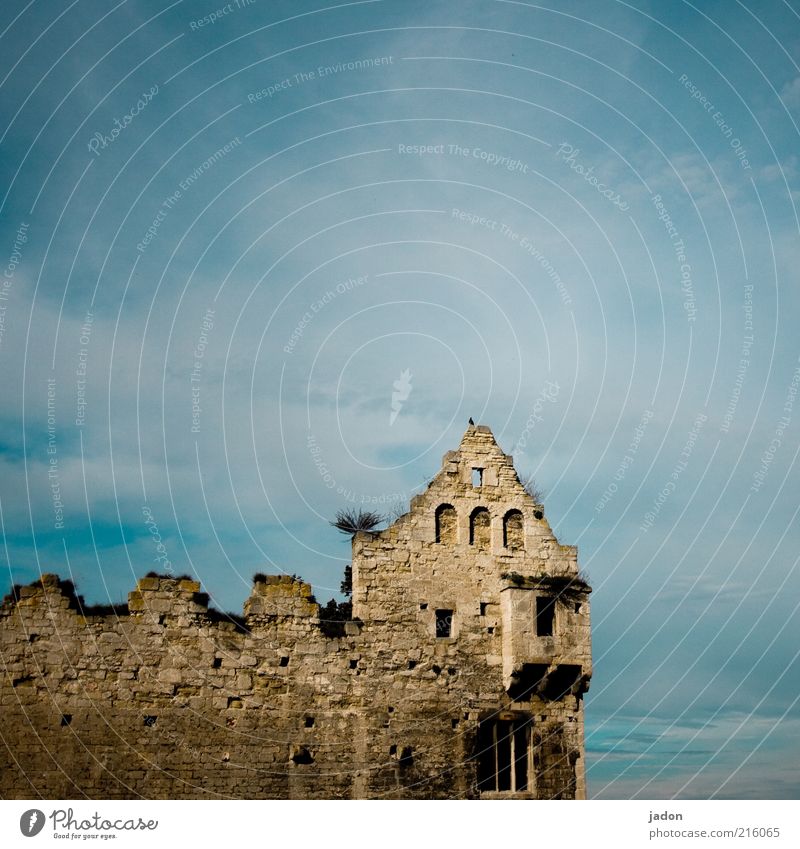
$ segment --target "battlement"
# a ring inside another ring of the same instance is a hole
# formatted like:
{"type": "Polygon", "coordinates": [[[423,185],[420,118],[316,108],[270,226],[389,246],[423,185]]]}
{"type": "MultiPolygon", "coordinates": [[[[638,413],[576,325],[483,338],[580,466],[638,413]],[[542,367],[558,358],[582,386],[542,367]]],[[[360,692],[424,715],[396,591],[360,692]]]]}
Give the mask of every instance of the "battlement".
{"type": "MultiPolygon", "coordinates": [[[[172,617],[206,617],[213,622],[236,618],[236,614],[226,614],[209,607],[209,597],[201,588],[201,583],[187,576],[158,575],[151,573],[137,581],[135,590],[129,592],[127,604],[87,605],[81,596],[77,595],[73,583],[51,573],[44,573],[40,579],[26,586],[15,586],[3,600],[0,609],[9,610],[18,605],[30,608],[42,607],[50,611],[69,610],[82,617],[105,617],[116,619],[122,616],[140,617],[150,614],[172,617]]],[[[294,576],[284,575],[266,575],[258,573],[255,577],[251,595],[244,603],[244,619],[256,621],[269,617],[318,617],[319,607],[314,597],[311,585],[294,576]]]]}
{"type": "Polygon", "coordinates": [[[258,617],[319,617],[319,607],[314,597],[311,585],[294,576],[284,575],[256,575],[252,593],[245,603],[244,612],[248,620],[258,617]]]}

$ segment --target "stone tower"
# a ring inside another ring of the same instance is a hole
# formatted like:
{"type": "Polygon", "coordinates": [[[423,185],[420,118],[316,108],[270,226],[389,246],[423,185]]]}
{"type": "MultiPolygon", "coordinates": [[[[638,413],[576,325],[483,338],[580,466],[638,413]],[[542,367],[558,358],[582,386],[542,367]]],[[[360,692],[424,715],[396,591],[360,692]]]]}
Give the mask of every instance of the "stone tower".
{"type": "Polygon", "coordinates": [[[526,491],[487,426],[471,426],[424,492],[413,499],[408,512],[383,531],[357,534],[353,540],[353,608],[350,622],[322,622],[310,585],[287,575],[257,575],[242,618],[214,611],[195,580],[165,575],[141,578],[126,604],[113,608],[87,608],[70,583],[48,574],[27,587],[15,587],[0,608],[3,733],[0,748],[0,794],[5,798],[222,798],[585,798],[583,698],[591,676],[589,586],[579,577],[575,548],[558,544],[539,504],[526,491]]]}
{"type": "Polygon", "coordinates": [[[442,468],[423,493],[412,499],[410,511],[382,533],[356,535],[353,552],[353,615],[376,642],[418,650],[437,667],[459,670],[459,680],[448,685],[452,698],[430,705],[431,714],[462,699],[475,730],[474,760],[476,788],[481,795],[513,794],[543,798],[585,798],[583,695],[591,678],[589,586],[579,576],[576,548],[557,543],[541,507],[520,483],[511,457],[501,452],[489,427],[470,425],[457,450],[445,454],[442,468]]]}

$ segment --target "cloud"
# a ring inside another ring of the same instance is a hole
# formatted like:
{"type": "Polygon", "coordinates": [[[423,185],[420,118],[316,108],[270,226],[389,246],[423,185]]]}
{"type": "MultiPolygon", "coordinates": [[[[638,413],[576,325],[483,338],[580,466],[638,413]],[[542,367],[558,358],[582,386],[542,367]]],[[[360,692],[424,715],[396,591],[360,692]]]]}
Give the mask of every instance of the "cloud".
{"type": "Polygon", "coordinates": [[[780,94],[781,98],[789,109],[800,109],[800,76],[799,76],[785,83],[781,89],[780,94]]]}

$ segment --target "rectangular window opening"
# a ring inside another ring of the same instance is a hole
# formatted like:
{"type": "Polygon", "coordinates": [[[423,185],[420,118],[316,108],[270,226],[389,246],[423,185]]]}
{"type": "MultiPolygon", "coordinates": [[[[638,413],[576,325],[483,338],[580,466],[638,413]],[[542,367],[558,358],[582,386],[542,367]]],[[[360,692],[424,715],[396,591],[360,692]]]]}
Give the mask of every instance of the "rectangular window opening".
{"type": "Polygon", "coordinates": [[[483,480],[483,468],[472,468],[472,483],[473,487],[478,487],[482,486],[483,480]]]}
{"type": "Polygon", "coordinates": [[[536,601],[536,631],[538,636],[553,636],[554,619],[555,611],[555,598],[544,596],[537,596],[536,601]]]}
{"type": "Polygon", "coordinates": [[[451,637],[452,631],[452,624],[453,610],[449,609],[438,609],[435,611],[436,623],[436,638],[447,638],[451,637]]]}
{"type": "Polygon", "coordinates": [[[478,789],[482,792],[523,792],[529,790],[529,775],[531,760],[531,718],[521,717],[513,720],[487,720],[480,724],[478,734],[478,789]]]}

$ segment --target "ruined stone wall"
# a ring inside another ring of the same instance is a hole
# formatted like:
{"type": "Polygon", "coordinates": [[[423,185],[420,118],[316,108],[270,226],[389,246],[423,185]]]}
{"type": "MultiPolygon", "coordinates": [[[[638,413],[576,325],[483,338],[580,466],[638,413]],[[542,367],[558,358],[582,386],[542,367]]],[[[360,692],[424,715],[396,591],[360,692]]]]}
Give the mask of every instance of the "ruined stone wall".
{"type": "Polygon", "coordinates": [[[0,607],[0,645],[2,649],[0,792],[3,797],[292,798],[467,798],[496,795],[480,779],[485,737],[493,722],[516,723],[531,742],[526,786],[512,795],[550,798],[584,796],[582,695],[591,673],[588,588],[579,581],[575,548],[558,545],[539,506],[525,491],[486,427],[469,429],[458,451],[447,454],[441,471],[407,513],[384,532],[356,535],[353,547],[353,619],[340,637],[325,636],[309,584],[276,575],[256,582],[240,623],[210,610],[197,582],[164,578],[141,578],[122,614],[86,615],[69,586],[48,575],[0,607]],[[535,597],[544,594],[557,598],[553,637],[536,634],[535,597]],[[488,535],[472,534],[470,525],[475,509],[488,510],[488,535]],[[504,535],[504,519],[511,510],[521,513],[522,548],[517,518],[504,535]],[[439,524],[435,514],[443,503],[455,508],[439,524]],[[472,485],[473,468],[483,469],[481,485],[472,485]],[[445,626],[441,611],[452,611],[445,626]]]}

